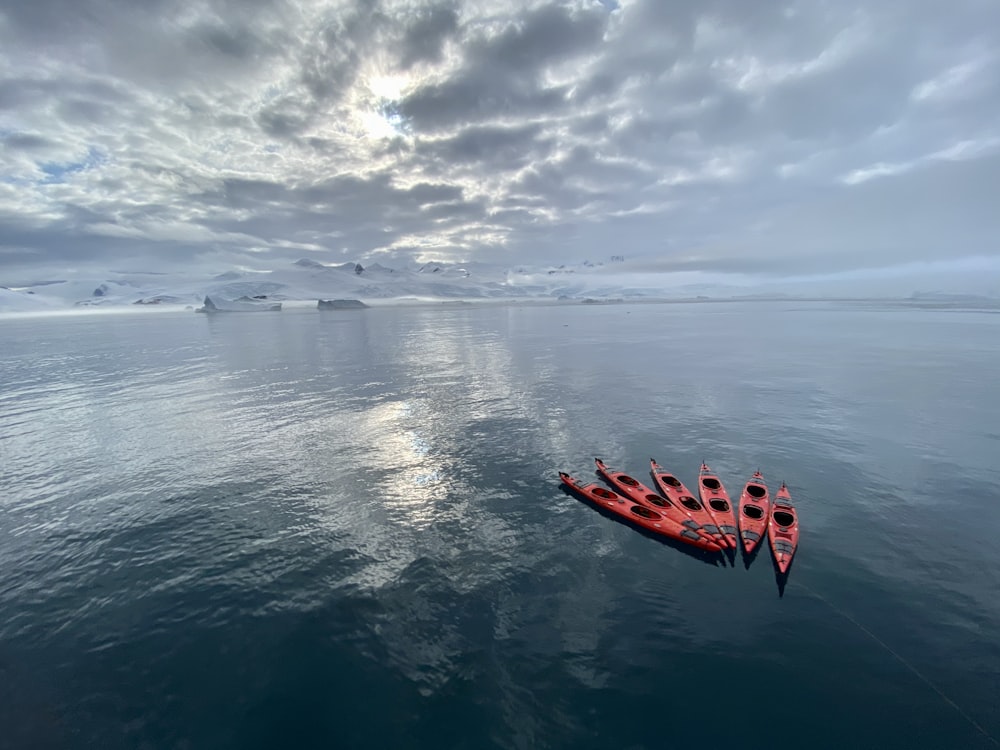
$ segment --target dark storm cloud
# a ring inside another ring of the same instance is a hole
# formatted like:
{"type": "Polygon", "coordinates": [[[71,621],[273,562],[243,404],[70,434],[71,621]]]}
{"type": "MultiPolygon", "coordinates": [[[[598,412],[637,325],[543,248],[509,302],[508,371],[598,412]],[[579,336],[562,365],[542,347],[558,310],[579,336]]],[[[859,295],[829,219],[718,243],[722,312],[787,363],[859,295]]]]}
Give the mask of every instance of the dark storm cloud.
{"type": "Polygon", "coordinates": [[[191,259],[222,251],[264,266],[322,248],[333,256],[416,253],[422,247],[499,262],[594,260],[618,252],[651,258],[649,268],[753,273],[816,272],[999,252],[993,206],[1000,138],[1000,4],[985,0],[820,2],[720,0],[531,1],[514,3],[272,0],[142,0],[0,0],[0,267],[33,258],[40,264],[142,256],[191,259]]]}

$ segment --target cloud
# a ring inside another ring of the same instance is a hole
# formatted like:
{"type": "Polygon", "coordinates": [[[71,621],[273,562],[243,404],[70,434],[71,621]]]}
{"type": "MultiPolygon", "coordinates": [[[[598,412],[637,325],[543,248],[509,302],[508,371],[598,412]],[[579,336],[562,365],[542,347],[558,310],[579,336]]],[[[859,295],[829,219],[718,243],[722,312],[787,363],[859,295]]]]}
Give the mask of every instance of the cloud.
{"type": "Polygon", "coordinates": [[[448,39],[454,36],[458,30],[458,14],[455,8],[446,6],[432,6],[416,10],[416,17],[407,27],[403,35],[402,50],[399,63],[402,68],[408,69],[419,63],[437,63],[442,59],[444,45],[448,39]]]}
{"type": "Polygon", "coordinates": [[[324,260],[563,262],[620,254],[647,259],[658,271],[757,274],[840,273],[863,267],[997,254],[996,221],[981,192],[998,188],[991,176],[1000,143],[1000,5],[979,0],[838,3],[659,0],[486,2],[482,0],[202,0],[182,4],[172,0],[0,0],[0,274],[83,263],[111,268],[125,258],[150,267],[231,262],[273,268],[310,252],[324,260]]]}
{"type": "Polygon", "coordinates": [[[962,161],[979,159],[1000,151],[1000,136],[980,140],[968,139],[959,141],[948,147],[904,162],[890,163],[881,162],[862,168],[853,170],[841,178],[845,184],[855,185],[880,177],[898,175],[917,169],[930,163],[941,161],[962,161]]]}

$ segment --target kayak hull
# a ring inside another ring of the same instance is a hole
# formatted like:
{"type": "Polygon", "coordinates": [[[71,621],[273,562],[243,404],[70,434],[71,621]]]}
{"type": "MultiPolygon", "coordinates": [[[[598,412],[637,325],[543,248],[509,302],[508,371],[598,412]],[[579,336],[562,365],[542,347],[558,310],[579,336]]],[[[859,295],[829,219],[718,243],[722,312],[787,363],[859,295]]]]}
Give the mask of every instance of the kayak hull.
{"type": "Polygon", "coordinates": [[[760,472],[758,470],[745,485],[740,498],[738,517],[740,536],[740,541],[746,554],[751,554],[766,537],[770,514],[770,508],[771,504],[768,489],[760,472]]]}
{"type": "Polygon", "coordinates": [[[614,492],[594,482],[585,483],[564,472],[559,472],[559,477],[563,484],[579,496],[630,523],[659,536],[687,544],[708,552],[718,552],[718,546],[704,539],[696,533],[680,525],[653,509],[614,492]]]}
{"type": "Polygon", "coordinates": [[[713,519],[724,537],[727,546],[733,549],[737,549],[737,525],[730,498],[720,479],[703,462],[699,474],[699,495],[702,503],[713,519]]]}
{"type": "Polygon", "coordinates": [[[786,485],[783,483],[776,495],[769,514],[768,533],[769,542],[775,562],[780,573],[787,573],[797,550],[799,539],[799,527],[797,513],[786,485]]]}

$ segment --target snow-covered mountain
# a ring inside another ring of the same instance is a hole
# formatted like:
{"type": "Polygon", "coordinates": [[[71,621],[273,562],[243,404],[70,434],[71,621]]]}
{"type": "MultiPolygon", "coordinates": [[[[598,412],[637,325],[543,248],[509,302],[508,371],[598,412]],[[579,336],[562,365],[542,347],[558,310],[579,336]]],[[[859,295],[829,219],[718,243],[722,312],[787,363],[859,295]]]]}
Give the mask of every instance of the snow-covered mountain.
{"type": "MultiPolygon", "coordinates": [[[[481,263],[452,264],[435,262],[407,267],[355,263],[325,264],[308,257],[271,270],[220,270],[206,275],[129,272],[110,272],[101,278],[74,276],[18,285],[0,286],[0,312],[22,312],[70,310],[76,308],[123,308],[130,305],[201,307],[206,296],[222,301],[243,298],[315,305],[318,299],[359,299],[371,304],[385,304],[391,301],[498,300],[534,299],[561,300],[751,299],[793,297],[906,298],[915,286],[894,290],[884,278],[831,280],[820,278],[779,279],[770,282],[733,275],[717,274],[655,272],[637,263],[594,263],[589,261],[555,266],[520,266],[509,268],[481,263]]],[[[941,295],[968,290],[936,274],[933,280],[941,295]]],[[[998,301],[991,292],[984,299],[998,301]]]]}
{"type": "Polygon", "coordinates": [[[519,274],[500,267],[477,264],[430,263],[411,268],[395,268],[377,263],[368,264],[352,263],[329,265],[304,257],[287,266],[264,272],[231,270],[203,277],[180,275],[113,272],[102,278],[77,278],[57,279],[16,287],[0,287],[0,311],[25,311],[82,307],[106,307],[136,304],[200,306],[206,296],[232,300],[243,297],[314,302],[319,299],[344,298],[370,301],[476,299],[554,298],[583,291],[585,286],[546,276],[544,271],[519,274]]]}

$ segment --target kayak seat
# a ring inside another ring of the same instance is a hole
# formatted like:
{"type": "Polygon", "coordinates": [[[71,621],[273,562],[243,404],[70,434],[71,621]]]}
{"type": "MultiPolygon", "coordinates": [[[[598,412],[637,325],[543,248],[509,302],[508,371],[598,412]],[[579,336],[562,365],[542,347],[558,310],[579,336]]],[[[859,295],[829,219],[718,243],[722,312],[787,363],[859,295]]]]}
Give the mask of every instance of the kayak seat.
{"type": "Polygon", "coordinates": [[[773,515],[775,522],[781,526],[786,527],[793,525],[795,521],[795,517],[790,513],[783,511],[776,511],[773,515]]]}
{"type": "Polygon", "coordinates": [[[629,509],[633,514],[643,518],[654,520],[661,518],[660,514],[643,506],[634,505],[629,509]]]}

